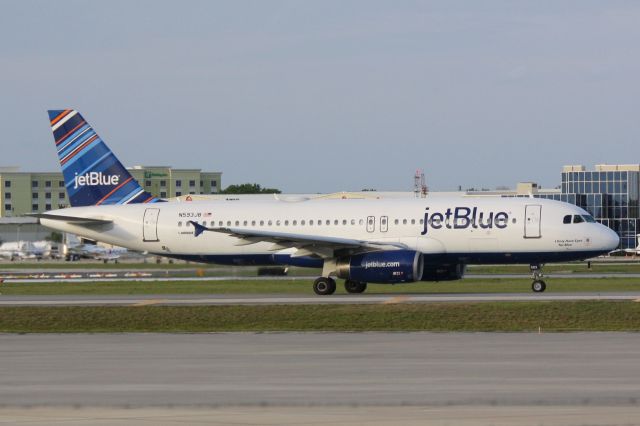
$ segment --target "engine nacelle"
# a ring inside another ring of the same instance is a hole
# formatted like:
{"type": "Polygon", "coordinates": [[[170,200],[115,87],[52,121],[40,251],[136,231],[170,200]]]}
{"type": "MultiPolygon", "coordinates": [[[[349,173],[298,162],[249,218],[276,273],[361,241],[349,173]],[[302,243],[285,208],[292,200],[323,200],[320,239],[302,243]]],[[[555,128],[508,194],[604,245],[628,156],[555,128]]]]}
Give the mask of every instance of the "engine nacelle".
{"type": "Polygon", "coordinates": [[[441,264],[437,265],[429,264],[424,266],[421,281],[450,281],[462,279],[466,271],[466,265],[459,263],[454,264],[441,264]]]}
{"type": "Polygon", "coordinates": [[[386,283],[390,284],[397,283],[418,281],[423,274],[423,258],[422,253],[410,250],[395,250],[393,251],[384,251],[364,253],[344,258],[338,260],[337,265],[337,274],[339,278],[349,279],[362,282],[373,283],[386,283]]]}

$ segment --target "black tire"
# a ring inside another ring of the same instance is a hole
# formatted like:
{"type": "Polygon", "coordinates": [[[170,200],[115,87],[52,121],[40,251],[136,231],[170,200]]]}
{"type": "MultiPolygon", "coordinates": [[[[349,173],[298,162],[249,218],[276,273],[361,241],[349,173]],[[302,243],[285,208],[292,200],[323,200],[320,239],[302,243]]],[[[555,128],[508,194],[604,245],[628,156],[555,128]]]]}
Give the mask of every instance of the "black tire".
{"type": "Polygon", "coordinates": [[[329,295],[333,294],[336,290],[336,284],[333,279],[324,277],[320,277],[314,281],[313,287],[314,291],[317,295],[329,295]]]}
{"type": "Polygon", "coordinates": [[[353,280],[346,280],[344,284],[345,289],[348,293],[355,294],[363,293],[366,289],[367,287],[367,283],[353,280]]]}
{"type": "Polygon", "coordinates": [[[546,284],[544,281],[540,280],[537,280],[532,283],[532,290],[537,293],[539,293],[544,292],[546,288],[546,284]]]}

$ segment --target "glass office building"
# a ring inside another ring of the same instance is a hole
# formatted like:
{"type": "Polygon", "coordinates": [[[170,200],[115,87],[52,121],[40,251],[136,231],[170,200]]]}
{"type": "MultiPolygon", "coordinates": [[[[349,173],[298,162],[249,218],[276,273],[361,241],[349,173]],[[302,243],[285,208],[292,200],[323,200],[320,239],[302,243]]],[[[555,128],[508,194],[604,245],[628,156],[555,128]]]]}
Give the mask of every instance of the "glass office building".
{"type": "Polygon", "coordinates": [[[575,204],[583,208],[593,215],[596,220],[617,232],[621,239],[620,249],[635,248],[638,244],[637,234],[640,233],[640,203],[639,199],[640,175],[640,165],[597,165],[594,171],[587,171],[584,166],[567,166],[563,168],[560,193],[540,193],[534,196],[542,198],[554,199],[575,204]]]}

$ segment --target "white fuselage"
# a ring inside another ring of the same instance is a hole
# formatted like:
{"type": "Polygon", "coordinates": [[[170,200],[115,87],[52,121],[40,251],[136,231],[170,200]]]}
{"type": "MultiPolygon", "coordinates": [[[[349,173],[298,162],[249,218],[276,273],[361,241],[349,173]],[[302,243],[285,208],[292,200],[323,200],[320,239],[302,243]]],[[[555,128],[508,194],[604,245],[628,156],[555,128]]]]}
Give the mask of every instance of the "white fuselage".
{"type": "Polygon", "coordinates": [[[195,221],[209,228],[245,229],[309,236],[347,238],[371,242],[401,243],[410,249],[424,253],[425,262],[453,261],[467,263],[538,263],[582,259],[609,252],[617,247],[619,239],[613,231],[598,223],[562,223],[567,215],[589,216],[587,212],[571,204],[534,198],[464,197],[452,196],[421,199],[338,200],[315,200],[296,202],[270,201],[241,201],[173,202],[144,204],[78,207],[52,211],[48,214],[107,220],[113,223],[96,225],[80,225],[67,221],[42,218],[41,223],[47,227],[134,250],[205,262],[239,264],[289,263],[280,259],[274,262],[274,256],[295,256],[296,247],[283,249],[272,242],[247,241],[222,232],[206,232],[196,238],[189,221],[195,221]]]}

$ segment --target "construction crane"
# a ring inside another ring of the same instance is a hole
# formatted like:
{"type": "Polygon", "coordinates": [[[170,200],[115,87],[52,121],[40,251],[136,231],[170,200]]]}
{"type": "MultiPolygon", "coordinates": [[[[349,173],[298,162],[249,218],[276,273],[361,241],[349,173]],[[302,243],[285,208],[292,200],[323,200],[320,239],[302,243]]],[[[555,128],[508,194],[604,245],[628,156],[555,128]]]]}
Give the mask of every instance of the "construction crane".
{"type": "Polygon", "coordinates": [[[428,191],[428,186],[427,188],[424,172],[419,169],[415,171],[414,180],[414,193],[416,198],[426,198],[428,191]]]}

